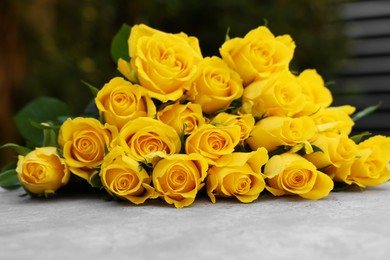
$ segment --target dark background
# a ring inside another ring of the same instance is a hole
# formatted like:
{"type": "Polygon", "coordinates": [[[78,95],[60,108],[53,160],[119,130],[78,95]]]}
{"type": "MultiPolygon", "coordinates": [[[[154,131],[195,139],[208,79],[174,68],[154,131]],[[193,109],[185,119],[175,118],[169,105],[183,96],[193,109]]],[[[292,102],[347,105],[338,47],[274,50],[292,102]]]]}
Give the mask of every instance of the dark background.
{"type": "MultiPolygon", "coordinates": [[[[356,41],[379,39],[388,41],[390,33],[385,30],[370,36],[356,34],[356,22],[371,22],[378,17],[385,22],[378,26],[385,28],[389,23],[390,12],[378,15],[372,13],[361,15],[362,10],[357,5],[371,2],[373,6],[382,3],[384,7],[388,6],[389,1],[271,0],[113,0],[109,1],[75,0],[26,0],[22,1],[2,0],[0,4],[0,118],[1,122],[0,135],[0,144],[11,142],[23,144],[11,117],[25,104],[36,97],[43,96],[51,96],[59,98],[69,104],[73,114],[80,114],[92,97],[88,88],[80,82],[86,81],[99,88],[116,74],[116,66],[110,57],[110,45],[113,37],[124,22],[130,24],[145,23],[157,29],[174,33],[182,31],[199,39],[203,56],[219,55],[218,50],[224,40],[227,29],[230,26],[230,37],[243,36],[250,30],[266,23],[275,35],[290,34],[295,41],[297,46],[291,69],[299,72],[307,68],[315,68],[324,78],[326,82],[336,82],[329,86],[336,96],[334,105],[347,104],[355,105],[360,109],[367,105],[376,104],[389,89],[388,78],[390,73],[385,64],[380,67],[383,71],[371,73],[371,81],[364,69],[351,67],[358,59],[389,57],[390,51],[386,50],[379,53],[367,54],[367,49],[377,49],[375,43],[357,46],[356,41]],[[360,86],[363,77],[367,85],[360,86]],[[363,93],[372,99],[362,98],[363,93]],[[358,52],[359,48],[363,50],[363,54],[358,52]]],[[[356,131],[362,131],[372,126],[372,132],[390,134],[390,123],[383,127],[384,123],[387,119],[387,104],[377,114],[381,116],[382,124],[372,125],[371,121],[357,126],[356,131]]],[[[1,164],[14,154],[1,150],[1,164]]],[[[379,8],[382,12],[387,8],[379,8]]],[[[372,65],[366,66],[372,69],[372,65]]]]}

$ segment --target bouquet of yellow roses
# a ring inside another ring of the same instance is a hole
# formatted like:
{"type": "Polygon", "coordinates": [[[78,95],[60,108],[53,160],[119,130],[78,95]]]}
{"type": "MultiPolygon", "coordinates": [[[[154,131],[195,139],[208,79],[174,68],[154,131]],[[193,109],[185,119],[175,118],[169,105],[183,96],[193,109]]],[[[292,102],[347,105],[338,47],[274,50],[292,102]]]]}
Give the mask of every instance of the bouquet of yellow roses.
{"type": "Polygon", "coordinates": [[[322,199],[336,188],[357,185],[362,188],[382,184],[390,180],[390,138],[378,135],[367,138],[368,133],[350,137],[355,120],[373,111],[372,107],[354,114],[355,108],[349,105],[332,107],[332,95],[321,76],[313,69],[307,69],[298,74],[290,72],[289,65],[294,55],[295,43],[289,35],[275,36],[265,25],[249,31],[243,38],[227,38],[219,49],[221,57],[202,57],[198,39],[182,33],[175,34],[163,32],[141,24],[131,27],[124,25],[113,40],[111,51],[122,77],[115,77],[99,89],[88,84],[94,96],[91,108],[83,115],[72,117],[67,112],[65,104],[49,98],[43,98],[28,105],[16,117],[16,122],[27,143],[26,147],[15,144],[6,144],[2,146],[13,148],[20,154],[16,164],[5,167],[0,175],[0,185],[4,188],[22,187],[32,196],[50,196],[63,186],[71,186],[77,178],[94,187],[106,190],[113,198],[139,204],[159,197],[178,208],[191,205],[202,188],[214,204],[218,198],[236,197],[241,202],[248,203],[258,199],[261,193],[267,191],[275,196],[296,195],[308,199],[322,199]]]}

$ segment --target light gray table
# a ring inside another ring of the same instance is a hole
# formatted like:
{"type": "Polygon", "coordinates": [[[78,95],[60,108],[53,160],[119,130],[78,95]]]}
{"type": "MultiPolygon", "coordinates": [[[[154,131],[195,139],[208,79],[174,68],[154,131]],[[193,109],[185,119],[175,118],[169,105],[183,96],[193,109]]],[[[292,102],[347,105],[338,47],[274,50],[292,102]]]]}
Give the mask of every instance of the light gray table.
{"type": "Polygon", "coordinates": [[[0,188],[0,259],[37,259],[41,260],[74,259],[256,259],[385,259],[390,255],[390,182],[384,185],[368,189],[363,192],[356,190],[345,192],[332,193],[327,198],[317,201],[304,200],[297,197],[273,197],[269,195],[261,196],[256,202],[249,204],[242,204],[232,200],[219,200],[214,205],[205,197],[199,198],[191,207],[176,209],[162,201],[151,201],[141,206],[105,200],[105,194],[66,194],[50,200],[33,200],[28,197],[20,197],[22,190],[7,191],[0,188]]]}

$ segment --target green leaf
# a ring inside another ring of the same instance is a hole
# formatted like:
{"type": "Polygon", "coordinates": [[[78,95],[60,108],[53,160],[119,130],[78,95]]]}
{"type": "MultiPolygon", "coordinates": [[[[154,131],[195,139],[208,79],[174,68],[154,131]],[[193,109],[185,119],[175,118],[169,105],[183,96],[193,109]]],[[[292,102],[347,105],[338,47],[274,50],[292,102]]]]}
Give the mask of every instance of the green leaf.
{"type": "Polygon", "coordinates": [[[315,152],[323,152],[323,151],[320,147],[313,145],[312,146],[313,150],[313,154],[315,152]]]}
{"type": "Polygon", "coordinates": [[[359,119],[368,115],[372,113],[376,110],[381,106],[381,103],[379,103],[376,105],[370,106],[356,113],[352,116],[352,120],[355,121],[359,120],[359,119]]]}
{"type": "Polygon", "coordinates": [[[229,35],[230,31],[230,27],[228,27],[225,35],[225,41],[226,41],[230,40],[230,36],[229,35]]]}
{"type": "Polygon", "coordinates": [[[114,37],[111,44],[111,54],[114,61],[116,63],[118,62],[119,58],[121,58],[127,61],[131,60],[130,59],[128,47],[128,40],[130,35],[131,27],[127,24],[123,24],[119,31],[118,32],[114,37]]]}
{"type": "Polygon", "coordinates": [[[364,137],[371,135],[371,133],[367,131],[360,134],[356,135],[355,135],[349,138],[357,144],[359,144],[361,142],[364,137]]]}
{"type": "Polygon", "coordinates": [[[37,122],[31,121],[32,126],[37,127],[35,128],[42,129],[43,131],[43,139],[42,146],[52,146],[56,147],[57,145],[57,136],[56,132],[59,128],[59,126],[57,125],[55,125],[51,122],[43,122],[39,123],[37,122]]]}
{"type": "Polygon", "coordinates": [[[4,188],[5,189],[13,189],[19,187],[20,187],[20,182],[17,177],[17,173],[15,169],[9,169],[11,170],[7,170],[1,173],[0,174],[0,187],[4,188]]]}
{"type": "Polygon", "coordinates": [[[278,146],[278,148],[272,151],[271,151],[268,153],[269,157],[270,158],[275,155],[279,155],[284,153],[289,150],[288,149],[286,146],[282,145],[280,146],[278,146]]]}
{"type": "Polygon", "coordinates": [[[50,146],[57,147],[57,136],[56,132],[52,129],[45,129],[43,135],[44,136],[43,141],[43,146],[50,146]]]}
{"type": "Polygon", "coordinates": [[[349,189],[351,185],[348,184],[343,182],[334,182],[334,189],[333,187],[332,192],[336,192],[345,191],[349,189]]]}
{"type": "Polygon", "coordinates": [[[45,130],[55,130],[59,129],[59,126],[57,125],[55,125],[51,122],[50,121],[46,122],[37,122],[30,120],[31,125],[36,128],[38,129],[45,130]]]}
{"type": "Polygon", "coordinates": [[[30,149],[20,145],[12,143],[8,143],[3,145],[0,147],[0,149],[3,148],[10,148],[12,149],[20,155],[26,156],[24,155],[26,155],[31,151],[30,149]]]}
{"type": "Polygon", "coordinates": [[[29,103],[18,112],[14,118],[17,127],[20,133],[26,140],[32,146],[41,146],[44,138],[42,130],[38,129],[33,126],[31,122],[47,122],[52,121],[53,125],[63,123],[58,119],[65,116],[69,116],[70,112],[66,104],[60,100],[50,97],[41,97],[34,100],[29,103]]]}
{"type": "Polygon", "coordinates": [[[101,181],[99,173],[95,173],[97,174],[92,175],[90,179],[89,180],[90,185],[93,187],[98,188],[102,188],[103,186],[102,182],[101,181]]]}
{"type": "Polygon", "coordinates": [[[87,86],[90,90],[94,98],[95,97],[96,97],[99,91],[99,89],[95,87],[89,83],[88,83],[85,81],[81,80],[81,82],[87,86]]]}

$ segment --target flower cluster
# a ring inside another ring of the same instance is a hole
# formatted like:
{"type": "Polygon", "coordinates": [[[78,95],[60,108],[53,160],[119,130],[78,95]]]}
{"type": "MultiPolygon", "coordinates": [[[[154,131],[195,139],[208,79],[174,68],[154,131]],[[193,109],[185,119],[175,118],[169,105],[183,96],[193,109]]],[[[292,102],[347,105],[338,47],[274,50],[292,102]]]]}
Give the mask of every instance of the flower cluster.
{"type": "Polygon", "coordinates": [[[350,136],[354,124],[353,115],[356,109],[350,105],[336,107],[332,106],[332,95],[321,76],[313,69],[306,69],[298,74],[290,71],[289,65],[294,56],[295,44],[290,35],[274,36],[265,25],[249,31],[243,38],[227,38],[220,48],[220,56],[203,57],[199,45],[198,39],[182,33],[175,34],[163,32],[141,24],[132,26],[126,45],[128,55],[117,58],[118,70],[124,77],[114,77],[101,88],[95,91],[94,103],[98,116],[69,117],[61,123],[54,146],[38,147],[19,156],[16,169],[18,180],[27,191],[36,195],[53,193],[63,185],[71,185],[70,175],[76,175],[96,187],[104,188],[114,198],[138,204],[159,197],[178,208],[191,205],[202,188],[214,204],[218,198],[235,198],[244,203],[255,201],[264,190],[276,196],[294,195],[313,200],[324,198],[335,188],[335,184],[357,185],[362,188],[385,183],[390,179],[390,138],[385,136],[350,136]]]}

